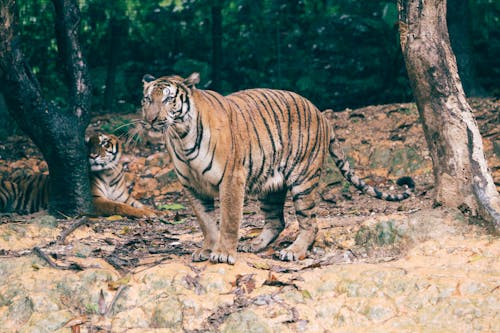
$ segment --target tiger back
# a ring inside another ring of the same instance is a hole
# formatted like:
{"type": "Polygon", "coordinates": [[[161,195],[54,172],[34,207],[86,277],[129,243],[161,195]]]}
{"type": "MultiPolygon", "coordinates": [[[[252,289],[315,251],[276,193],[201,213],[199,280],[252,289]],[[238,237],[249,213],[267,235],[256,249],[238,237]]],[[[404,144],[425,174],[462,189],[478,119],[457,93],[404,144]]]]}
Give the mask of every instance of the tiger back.
{"type": "Polygon", "coordinates": [[[327,118],[307,99],[293,92],[268,89],[250,89],[223,96],[213,91],[196,89],[195,84],[199,82],[199,75],[195,73],[185,79],[177,75],[157,78],[147,75],[143,78],[144,88],[142,104],[144,130],[163,134],[178,177],[185,188],[186,195],[190,200],[204,236],[202,247],[193,253],[193,261],[207,260],[235,264],[239,228],[242,218],[245,193],[258,195],[265,221],[262,232],[248,244],[241,245],[240,250],[254,252],[260,251],[277,238],[285,226],[284,207],[287,193],[291,193],[297,219],[299,223],[299,234],[293,243],[278,253],[280,259],[288,261],[302,259],[317,234],[316,213],[317,191],[327,154],[331,155],[345,178],[365,193],[380,199],[395,201],[406,199],[411,194],[410,190],[395,195],[384,193],[366,184],[354,175],[348,163],[337,149],[333,130],[327,118]],[[214,199],[218,195],[220,203],[220,224],[214,214],[214,199]]]}
{"type": "Polygon", "coordinates": [[[27,175],[19,176],[12,179],[7,179],[0,181],[0,212],[16,212],[20,214],[30,214],[40,210],[46,209],[48,204],[49,189],[48,180],[48,175],[37,173],[27,175]]]}

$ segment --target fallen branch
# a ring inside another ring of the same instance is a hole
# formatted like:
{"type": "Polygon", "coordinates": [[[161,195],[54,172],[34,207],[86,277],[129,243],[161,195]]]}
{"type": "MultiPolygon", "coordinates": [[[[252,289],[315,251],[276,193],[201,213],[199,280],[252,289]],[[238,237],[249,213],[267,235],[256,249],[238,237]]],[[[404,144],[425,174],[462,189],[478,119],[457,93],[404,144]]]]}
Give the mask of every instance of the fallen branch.
{"type": "Polygon", "coordinates": [[[90,220],[87,216],[83,216],[72,224],[68,229],[64,230],[58,238],[58,242],[61,243],[65,243],[66,238],[73,232],[77,229],[83,225],[93,223],[98,220],[90,220]]]}
{"type": "Polygon", "coordinates": [[[62,266],[56,263],[38,247],[34,247],[32,251],[35,254],[43,260],[51,267],[57,269],[67,270],[71,268],[64,266],[62,266]]]}

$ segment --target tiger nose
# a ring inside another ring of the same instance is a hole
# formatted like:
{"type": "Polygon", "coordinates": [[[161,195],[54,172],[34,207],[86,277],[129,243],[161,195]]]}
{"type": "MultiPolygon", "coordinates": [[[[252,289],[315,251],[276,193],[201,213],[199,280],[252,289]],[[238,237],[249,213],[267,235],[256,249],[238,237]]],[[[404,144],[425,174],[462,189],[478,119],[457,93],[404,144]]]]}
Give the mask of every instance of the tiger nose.
{"type": "Polygon", "coordinates": [[[157,122],[158,118],[158,116],[157,115],[153,115],[151,116],[146,116],[146,120],[151,126],[151,127],[157,122]]]}

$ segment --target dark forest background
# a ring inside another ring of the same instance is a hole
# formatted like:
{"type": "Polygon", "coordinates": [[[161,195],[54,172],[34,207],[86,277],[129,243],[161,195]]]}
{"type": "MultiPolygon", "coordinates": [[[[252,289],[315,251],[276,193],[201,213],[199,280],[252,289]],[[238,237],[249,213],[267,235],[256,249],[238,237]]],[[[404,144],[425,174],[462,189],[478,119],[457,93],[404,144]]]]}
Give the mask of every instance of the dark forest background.
{"type": "MultiPolygon", "coordinates": [[[[411,101],[412,97],[398,40],[396,1],[313,0],[295,1],[260,0],[206,1],[184,0],[80,0],[81,16],[80,39],[89,67],[93,85],[93,114],[132,111],[138,107],[142,92],[141,79],[144,74],[163,75],[175,73],[185,76],[196,70],[202,74],[200,87],[227,93],[251,87],[270,87],[295,91],[307,97],[322,109],[331,108],[338,110],[376,104],[411,101]]],[[[493,0],[449,0],[449,18],[455,26],[455,30],[450,29],[454,49],[468,71],[467,90],[470,95],[499,95],[500,53],[500,2],[493,0]]],[[[55,38],[53,3],[48,0],[18,0],[20,25],[24,49],[34,72],[40,81],[46,97],[64,106],[66,91],[55,38]]]]}

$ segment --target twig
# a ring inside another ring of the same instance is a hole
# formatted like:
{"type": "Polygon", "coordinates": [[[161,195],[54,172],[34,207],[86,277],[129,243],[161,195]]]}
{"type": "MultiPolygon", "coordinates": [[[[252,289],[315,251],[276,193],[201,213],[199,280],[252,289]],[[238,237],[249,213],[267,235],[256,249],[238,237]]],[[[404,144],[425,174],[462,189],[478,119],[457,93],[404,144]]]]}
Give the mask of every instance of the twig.
{"type": "Polygon", "coordinates": [[[104,316],[106,316],[110,313],[114,306],[114,305],[124,289],[128,286],[124,285],[121,285],[118,289],[110,304],[104,314],[104,316]]]}
{"type": "Polygon", "coordinates": [[[66,270],[69,269],[68,267],[59,265],[56,263],[48,256],[38,247],[34,247],[33,249],[33,253],[34,253],[46,262],[49,266],[53,268],[66,270]]]}
{"type": "Polygon", "coordinates": [[[34,253],[46,262],[51,267],[56,269],[65,270],[75,270],[80,271],[86,268],[82,266],[77,263],[73,262],[71,262],[69,266],[66,266],[60,265],[55,262],[48,256],[42,251],[40,247],[34,247],[32,251],[34,253]]]}
{"type": "Polygon", "coordinates": [[[151,268],[161,264],[165,261],[173,258],[169,256],[165,256],[167,257],[163,257],[153,262],[146,264],[138,265],[137,270],[133,270],[133,273],[136,274],[151,268]],[[140,267],[141,266],[143,267],[140,267]]]}
{"type": "Polygon", "coordinates": [[[59,243],[64,243],[67,237],[78,228],[85,224],[88,224],[92,222],[87,216],[83,216],[69,227],[68,229],[64,230],[58,238],[59,243]]]}

